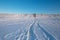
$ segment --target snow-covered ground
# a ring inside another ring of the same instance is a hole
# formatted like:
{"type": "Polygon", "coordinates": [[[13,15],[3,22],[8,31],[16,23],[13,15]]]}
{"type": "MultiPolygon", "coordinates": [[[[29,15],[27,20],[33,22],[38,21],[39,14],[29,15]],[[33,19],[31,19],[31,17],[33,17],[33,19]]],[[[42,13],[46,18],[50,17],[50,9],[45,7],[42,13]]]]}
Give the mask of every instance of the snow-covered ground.
{"type": "Polygon", "coordinates": [[[48,14],[50,15],[44,14],[45,15],[41,14],[37,14],[35,19],[32,14],[18,14],[20,15],[16,14],[0,14],[0,40],[60,40],[60,15],[58,14],[48,14]]]}

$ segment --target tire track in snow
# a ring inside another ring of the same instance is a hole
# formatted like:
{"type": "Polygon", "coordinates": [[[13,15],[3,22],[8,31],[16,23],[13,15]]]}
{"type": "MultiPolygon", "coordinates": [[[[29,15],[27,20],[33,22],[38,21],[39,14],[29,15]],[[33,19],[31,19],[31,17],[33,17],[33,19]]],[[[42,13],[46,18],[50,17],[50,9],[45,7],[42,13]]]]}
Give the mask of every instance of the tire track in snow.
{"type": "Polygon", "coordinates": [[[38,40],[33,30],[34,30],[34,27],[35,21],[31,26],[29,30],[29,40],[38,40]]]}
{"type": "Polygon", "coordinates": [[[45,38],[45,40],[57,40],[55,38],[44,29],[38,24],[40,23],[37,23],[39,28],[43,31],[45,38]]]}

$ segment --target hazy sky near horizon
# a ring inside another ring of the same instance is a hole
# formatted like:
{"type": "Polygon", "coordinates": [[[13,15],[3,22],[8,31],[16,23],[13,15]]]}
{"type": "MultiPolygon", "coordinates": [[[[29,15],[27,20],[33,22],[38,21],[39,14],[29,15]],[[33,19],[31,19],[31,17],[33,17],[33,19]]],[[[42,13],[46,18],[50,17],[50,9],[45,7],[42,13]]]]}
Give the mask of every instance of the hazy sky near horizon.
{"type": "Polygon", "coordinates": [[[58,13],[59,15],[60,11],[60,0],[0,0],[0,13],[14,13],[12,14],[16,13],[14,14],[19,13],[41,13],[45,14],[46,13],[51,14],[49,13],[53,14],[51,13],[56,14],[58,13]]]}

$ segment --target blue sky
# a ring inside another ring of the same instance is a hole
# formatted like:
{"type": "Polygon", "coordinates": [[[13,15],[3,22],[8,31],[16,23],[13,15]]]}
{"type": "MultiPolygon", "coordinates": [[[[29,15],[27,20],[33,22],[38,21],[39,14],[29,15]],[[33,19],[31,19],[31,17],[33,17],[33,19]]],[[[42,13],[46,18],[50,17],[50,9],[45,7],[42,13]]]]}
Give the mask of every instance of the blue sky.
{"type": "Polygon", "coordinates": [[[41,13],[46,14],[57,14],[58,13],[59,15],[60,11],[60,0],[0,0],[0,13],[14,13],[12,14],[16,13],[14,14],[19,13],[17,14],[24,13],[37,13],[40,14],[38,13],[43,14],[41,13]]]}

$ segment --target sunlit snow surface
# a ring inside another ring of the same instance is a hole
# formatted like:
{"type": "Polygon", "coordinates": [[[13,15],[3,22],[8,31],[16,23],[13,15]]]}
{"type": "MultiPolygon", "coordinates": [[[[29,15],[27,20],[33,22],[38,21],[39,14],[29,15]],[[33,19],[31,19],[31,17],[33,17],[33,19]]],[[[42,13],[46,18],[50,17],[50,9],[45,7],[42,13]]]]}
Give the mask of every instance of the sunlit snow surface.
{"type": "Polygon", "coordinates": [[[40,15],[42,14],[38,15],[37,16],[36,18],[34,18],[33,15],[18,15],[14,14],[16,15],[12,14],[7,15],[9,14],[0,14],[0,40],[60,40],[60,15],[54,14],[56,15],[51,14],[53,15],[40,15]]]}

